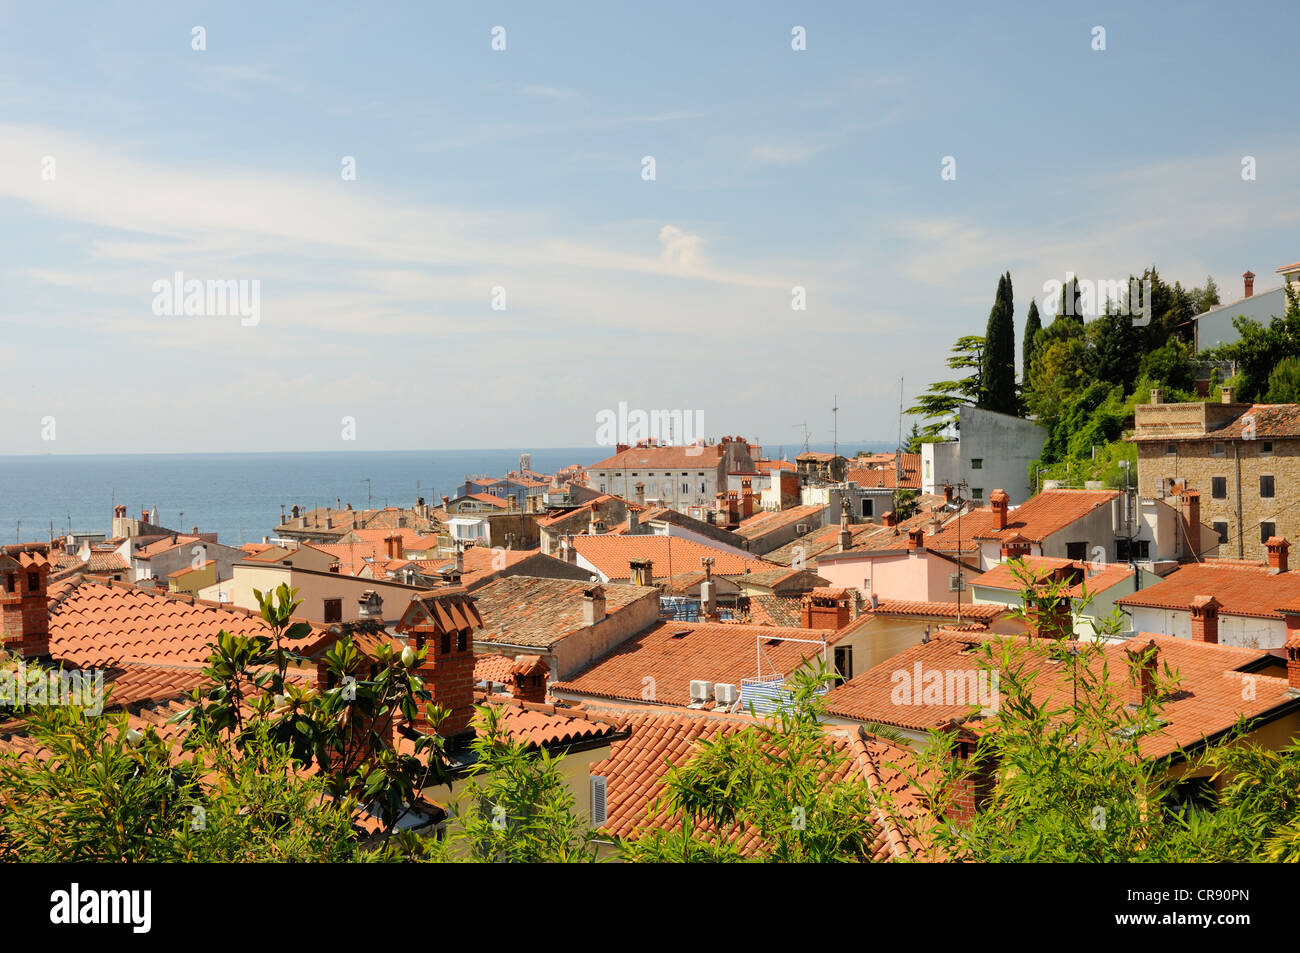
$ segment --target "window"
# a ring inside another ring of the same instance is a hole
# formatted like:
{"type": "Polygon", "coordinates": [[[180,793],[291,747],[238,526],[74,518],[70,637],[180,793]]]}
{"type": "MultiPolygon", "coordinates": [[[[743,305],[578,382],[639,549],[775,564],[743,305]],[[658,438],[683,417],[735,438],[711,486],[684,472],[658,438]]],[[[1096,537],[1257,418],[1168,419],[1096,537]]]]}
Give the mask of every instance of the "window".
{"type": "Polygon", "coordinates": [[[1117,562],[1140,561],[1149,560],[1149,540],[1134,540],[1130,543],[1128,539],[1121,538],[1115,540],[1115,550],[1117,562]]]}
{"type": "Polygon", "coordinates": [[[326,623],[338,623],[342,622],[342,598],[335,598],[333,599],[325,599],[323,606],[323,621],[326,623]]]}
{"type": "Polygon", "coordinates": [[[972,458],[971,463],[971,469],[976,470],[982,469],[982,458],[972,458]]]}
{"type": "Polygon", "coordinates": [[[1273,452],[1273,443],[1270,441],[1261,443],[1260,453],[1263,455],[1271,455],[1273,452]]]}
{"type": "Polygon", "coordinates": [[[40,580],[39,573],[29,573],[27,575],[27,585],[29,593],[38,591],[40,584],[40,580]]]}
{"type": "Polygon", "coordinates": [[[1260,475],[1260,489],[1259,493],[1261,498],[1270,498],[1274,497],[1274,477],[1271,475],[1260,475]]]}
{"type": "Polygon", "coordinates": [[[1261,543],[1266,543],[1268,539],[1276,535],[1274,522],[1261,522],[1260,527],[1261,532],[1260,539],[1261,543]]]}
{"type": "Polygon", "coordinates": [[[1225,545],[1228,541],[1228,524],[1224,521],[1217,521],[1213,523],[1213,527],[1218,535],[1218,542],[1225,545]]]}
{"type": "Polygon", "coordinates": [[[1226,499],[1226,477],[1212,477],[1212,497],[1215,499],[1226,499]]]}
{"type": "Polygon", "coordinates": [[[602,494],[606,493],[606,484],[602,482],[600,485],[600,491],[602,494]]]}
{"type": "Polygon", "coordinates": [[[930,475],[931,461],[927,460],[925,462],[925,476],[928,478],[930,475]]]}
{"type": "Polygon", "coordinates": [[[1213,455],[1217,457],[1225,456],[1225,445],[1221,442],[1216,442],[1213,447],[1213,455]]]}
{"type": "Polygon", "coordinates": [[[702,495],[707,492],[705,483],[702,481],[699,485],[699,493],[702,495]]]}
{"type": "Polygon", "coordinates": [[[1177,455],[1177,445],[1172,443],[1168,444],[1165,451],[1167,455],[1177,455]]]}
{"type": "Polygon", "coordinates": [[[684,495],[688,495],[690,491],[689,490],[689,482],[681,482],[681,493],[684,495]]]}
{"type": "Polygon", "coordinates": [[[1080,561],[1086,561],[1087,557],[1087,541],[1078,541],[1076,542],[1068,542],[1066,545],[1066,557],[1071,560],[1080,561]]]}
{"type": "Polygon", "coordinates": [[[861,515],[864,517],[870,517],[874,515],[874,501],[869,498],[864,498],[862,501],[862,510],[861,515]]]}
{"type": "Polygon", "coordinates": [[[593,824],[599,826],[607,821],[607,803],[606,799],[607,779],[602,776],[590,775],[591,804],[591,817],[593,824]]]}
{"type": "Polygon", "coordinates": [[[843,682],[853,677],[852,654],[851,646],[835,647],[834,656],[834,664],[838,682],[843,682]]]}

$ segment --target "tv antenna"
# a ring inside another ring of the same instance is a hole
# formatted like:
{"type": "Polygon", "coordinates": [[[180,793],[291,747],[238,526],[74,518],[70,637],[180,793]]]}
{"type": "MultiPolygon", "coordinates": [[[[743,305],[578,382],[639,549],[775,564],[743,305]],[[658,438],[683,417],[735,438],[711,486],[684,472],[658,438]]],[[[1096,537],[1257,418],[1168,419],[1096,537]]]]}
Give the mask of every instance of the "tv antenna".
{"type": "Polygon", "coordinates": [[[809,451],[809,446],[810,432],[805,421],[804,423],[793,425],[794,427],[802,429],[804,437],[801,452],[806,453],[809,451]]]}
{"type": "Polygon", "coordinates": [[[836,394],[833,398],[833,455],[838,456],[838,395],[836,394]]]}

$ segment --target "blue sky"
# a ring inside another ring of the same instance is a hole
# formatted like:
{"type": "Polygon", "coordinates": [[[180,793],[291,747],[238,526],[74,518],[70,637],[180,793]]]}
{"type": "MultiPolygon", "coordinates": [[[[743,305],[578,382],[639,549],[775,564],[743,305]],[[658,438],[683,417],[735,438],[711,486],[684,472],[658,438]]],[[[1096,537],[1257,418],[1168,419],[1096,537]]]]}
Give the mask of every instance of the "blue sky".
{"type": "Polygon", "coordinates": [[[1282,4],[1152,6],[783,4],[468,4],[80,4],[68,7],[0,2],[0,371],[7,393],[0,431],[4,452],[219,451],[590,445],[602,408],[701,409],[710,434],[742,433],[772,445],[798,443],[805,419],[815,441],[830,439],[832,395],[839,393],[841,436],[884,441],[896,435],[899,376],[909,399],[939,376],[952,339],[983,330],[1000,271],[1013,272],[1018,332],[1031,297],[1067,271],[1115,281],[1153,261],[1167,279],[1197,285],[1212,273],[1229,299],[1250,267],[1260,290],[1277,285],[1275,268],[1300,258],[1300,139],[1293,98],[1293,14],[1282,4]],[[260,320],[246,327],[237,316],[155,316],[152,283],[180,272],[190,279],[260,281],[260,320]],[[807,311],[791,310],[792,286],[807,288],[807,311]],[[792,27],[806,28],[807,50],[791,50],[792,27]],[[956,180],[940,178],[943,156],[956,158],[956,180]],[[1255,156],[1257,179],[1242,181],[1241,161],[1255,156]],[[356,157],[356,180],[340,176],[343,156],[356,157]],[[493,26],[505,27],[506,50],[491,49],[493,26]],[[491,309],[492,288],[505,288],[506,310],[491,309]],[[1106,50],[1092,50],[1093,27],[1105,27],[1106,50]],[[205,28],[206,50],[192,50],[193,27],[205,28]],[[655,157],[655,181],[641,178],[645,155],[655,157]],[[355,440],[344,440],[343,417],[355,418],[355,440]]]}

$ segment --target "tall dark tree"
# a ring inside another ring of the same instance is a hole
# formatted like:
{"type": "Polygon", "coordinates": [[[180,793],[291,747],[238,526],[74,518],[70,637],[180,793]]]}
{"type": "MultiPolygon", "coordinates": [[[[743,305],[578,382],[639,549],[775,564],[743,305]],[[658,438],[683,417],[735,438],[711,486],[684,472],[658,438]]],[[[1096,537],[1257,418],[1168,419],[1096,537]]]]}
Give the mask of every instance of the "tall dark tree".
{"type": "Polygon", "coordinates": [[[1035,337],[1041,329],[1042,325],[1036,302],[1032,298],[1024,329],[1022,343],[1022,391],[1029,391],[1032,387],[1032,362],[1035,345],[1035,337]]]}
{"type": "Polygon", "coordinates": [[[909,414],[921,416],[927,420],[920,432],[921,437],[938,438],[951,426],[957,427],[960,407],[978,404],[980,396],[983,392],[982,377],[984,339],[976,334],[960,337],[952,348],[952,355],[947,360],[948,367],[954,370],[968,370],[974,372],[957,380],[935,382],[928,391],[917,398],[917,404],[905,411],[909,414]]]}
{"type": "Polygon", "coordinates": [[[978,406],[1004,414],[1018,414],[1019,406],[1016,384],[1015,359],[1014,310],[1011,276],[1009,272],[1000,277],[995,302],[991,310],[986,330],[982,374],[983,393],[978,406]]]}

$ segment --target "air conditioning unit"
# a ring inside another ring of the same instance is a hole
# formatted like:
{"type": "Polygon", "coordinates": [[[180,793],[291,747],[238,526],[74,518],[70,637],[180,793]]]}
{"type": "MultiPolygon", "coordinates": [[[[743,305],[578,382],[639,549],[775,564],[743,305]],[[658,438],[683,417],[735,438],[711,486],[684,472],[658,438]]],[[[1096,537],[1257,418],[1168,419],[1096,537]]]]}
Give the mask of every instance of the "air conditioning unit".
{"type": "Polygon", "coordinates": [[[690,680],[690,693],[692,702],[707,702],[712,696],[713,683],[703,680],[690,680]]]}
{"type": "Polygon", "coordinates": [[[953,573],[949,575],[949,592],[958,592],[962,591],[963,577],[961,573],[953,573]]]}
{"type": "Polygon", "coordinates": [[[807,534],[811,531],[808,524],[801,523],[796,525],[796,534],[802,536],[807,534]]]}
{"type": "Polygon", "coordinates": [[[739,696],[739,690],[736,684],[719,683],[714,686],[714,692],[715,698],[718,704],[726,706],[730,706],[736,702],[739,696]]]}

